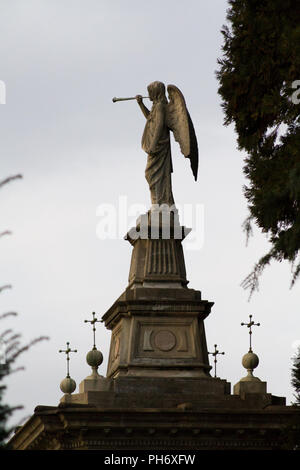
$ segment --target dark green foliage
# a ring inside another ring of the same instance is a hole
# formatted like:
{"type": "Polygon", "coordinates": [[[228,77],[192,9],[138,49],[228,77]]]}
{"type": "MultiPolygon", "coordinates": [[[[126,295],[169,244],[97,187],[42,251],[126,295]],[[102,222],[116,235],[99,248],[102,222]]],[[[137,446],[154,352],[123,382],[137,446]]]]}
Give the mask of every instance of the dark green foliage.
{"type": "Polygon", "coordinates": [[[251,222],[255,221],[262,231],[267,234],[272,246],[269,252],[257,262],[253,271],[244,281],[244,287],[249,287],[252,293],[258,286],[258,279],[265,266],[273,259],[280,261],[285,259],[292,263],[293,269],[292,286],[300,273],[300,263],[296,264],[300,246],[300,106],[299,102],[300,94],[292,83],[300,78],[300,0],[231,0],[227,16],[229,26],[224,26],[222,32],[224,37],[223,58],[219,60],[220,68],[217,74],[220,86],[219,92],[223,100],[222,106],[225,113],[225,124],[235,123],[239,149],[246,150],[247,154],[245,161],[244,172],[249,181],[248,186],[244,188],[250,214],[244,225],[248,236],[251,232],[251,222]]]}
{"type": "Polygon", "coordinates": [[[291,377],[292,377],[291,383],[293,387],[295,392],[294,395],[295,400],[294,405],[300,406],[300,346],[297,351],[297,352],[293,358],[293,365],[291,373],[291,377]]]}

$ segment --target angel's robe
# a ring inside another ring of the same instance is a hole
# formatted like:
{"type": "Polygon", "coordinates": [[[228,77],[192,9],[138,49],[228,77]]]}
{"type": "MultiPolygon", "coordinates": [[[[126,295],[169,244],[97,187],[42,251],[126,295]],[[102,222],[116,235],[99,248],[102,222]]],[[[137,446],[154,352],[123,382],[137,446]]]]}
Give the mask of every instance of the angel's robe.
{"type": "Polygon", "coordinates": [[[152,205],[156,204],[160,205],[165,204],[172,206],[174,202],[172,191],[171,183],[172,163],[171,156],[170,133],[168,128],[165,123],[166,111],[166,104],[160,102],[158,103],[154,103],[147,119],[142,139],[142,148],[148,155],[145,173],[146,179],[149,185],[152,205]],[[163,117],[163,125],[157,143],[153,150],[153,143],[162,115],[163,117]]]}

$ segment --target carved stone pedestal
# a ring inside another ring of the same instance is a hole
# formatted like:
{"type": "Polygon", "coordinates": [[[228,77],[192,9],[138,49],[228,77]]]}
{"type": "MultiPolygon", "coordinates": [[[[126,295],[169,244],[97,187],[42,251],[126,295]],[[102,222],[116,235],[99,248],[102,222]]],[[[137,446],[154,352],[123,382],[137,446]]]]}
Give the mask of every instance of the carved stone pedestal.
{"type": "Polygon", "coordinates": [[[111,330],[112,334],[107,377],[117,377],[122,375],[135,376],[168,377],[210,377],[209,373],[210,369],[205,335],[204,320],[210,312],[213,303],[201,299],[201,292],[186,288],[187,283],[182,243],[185,236],[190,230],[180,226],[177,213],[165,211],[150,212],[138,218],[136,227],[130,230],[126,237],[133,246],[132,258],[129,276],[129,284],[126,290],[105,314],[103,318],[106,327],[111,330]]]}
{"type": "Polygon", "coordinates": [[[212,303],[201,299],[200,292],[185,288],[180,289],[160,288],[142,288],[132,289],[128,288],[106,313],[103,317],[106,327],[112,331],[111,343],[107,374],[108,378],[123,375],[153,376],[168,377],[209,377],[209,366],[204,324],[204,320],[210,311],[212,303]]]}
{"type": "Polygon", "coordinates": [[[190,229],[180,226],[177,211],[171,212],[168,210],[162,211],[150,211],[146,214],[141,215],[137,221],[137,225],[129,231],[125,237],[131,244],[133,249],[129,277],[129,288],[147,287],[176,288],[185,287],[188,283],[186,276],[184,257],[182,246],[182,242],[186,236],[190,233],[190,229]]]}

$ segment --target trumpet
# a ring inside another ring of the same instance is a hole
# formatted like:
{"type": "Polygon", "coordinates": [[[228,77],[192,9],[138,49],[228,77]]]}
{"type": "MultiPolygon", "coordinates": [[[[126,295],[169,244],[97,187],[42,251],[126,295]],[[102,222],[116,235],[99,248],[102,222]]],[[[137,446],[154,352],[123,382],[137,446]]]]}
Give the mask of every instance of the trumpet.
{"type": "MultiPolygon", "coordinates": [[[[136,98],[137,97],[133,97],[121,98],[113,97],[112,100],[114,103],[118,101],[120,101],[135,100],[136,98]]],[[[149,98],[149,96],[142,96],[142,98],[149,98]]]]}

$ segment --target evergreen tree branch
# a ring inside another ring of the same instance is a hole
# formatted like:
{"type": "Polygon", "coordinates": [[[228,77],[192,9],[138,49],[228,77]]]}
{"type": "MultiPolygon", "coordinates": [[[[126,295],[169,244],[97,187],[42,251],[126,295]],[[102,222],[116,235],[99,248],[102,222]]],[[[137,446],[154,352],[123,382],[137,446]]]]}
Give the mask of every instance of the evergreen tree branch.
{"type": "Polygon", "coordinates": [[[8,177],[1,181],[0,182],[0,188],[12,181],[16,179],[20,179],[24,177],[20,174],[19,174],[12,176],[8,177]]]}

